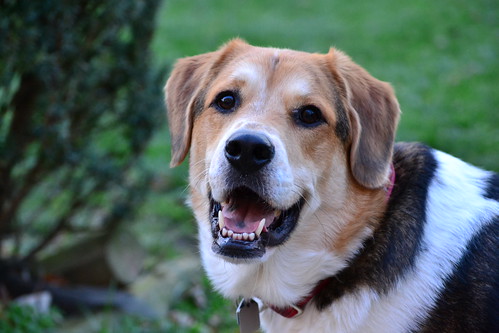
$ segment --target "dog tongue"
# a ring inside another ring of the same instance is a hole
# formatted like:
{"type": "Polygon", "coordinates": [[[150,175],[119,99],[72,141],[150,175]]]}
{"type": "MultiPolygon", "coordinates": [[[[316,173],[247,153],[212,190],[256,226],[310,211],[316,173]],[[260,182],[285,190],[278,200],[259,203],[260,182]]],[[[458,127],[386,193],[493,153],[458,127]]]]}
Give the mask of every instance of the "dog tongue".
{"type": "Polygon", "coordinates": [[[227,205],[222,208],[222,212],[224,219],[225,227],[228,229],[238,233],[251,233],[256,231],[261,220],[264,218],[266,219],[266,226],[270,225],[274,218],[274,214],[273,210],[263,203],[253,198],[238,198],[237,204],[227,205]]]}

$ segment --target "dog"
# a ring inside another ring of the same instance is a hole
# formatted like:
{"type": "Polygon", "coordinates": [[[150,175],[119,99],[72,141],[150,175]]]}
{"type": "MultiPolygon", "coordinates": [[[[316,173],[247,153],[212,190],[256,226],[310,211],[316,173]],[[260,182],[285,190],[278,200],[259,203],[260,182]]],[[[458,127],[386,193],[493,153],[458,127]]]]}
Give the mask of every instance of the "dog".
{"type": "Polygon", "coordinates": [[[178,60],[165,87],[167,110],[172,149],[171,166],[177,166],[189,155],[189,201],[198,224],[200,251],[204,268],[215,289],[228,299],[244,298],[240,308],[258,306],[250,321],[261,322],[262,330],[271,332],[499,332],[499,264],[498,255],[499,175],[473,166],[447,154],[419,143],[393,143],[401,109],[391,86],[376,79],[342,52],[333,48],[326,54],[314,54],[285,49],[255,47],[235,38],[216,51],[178,60]]]}

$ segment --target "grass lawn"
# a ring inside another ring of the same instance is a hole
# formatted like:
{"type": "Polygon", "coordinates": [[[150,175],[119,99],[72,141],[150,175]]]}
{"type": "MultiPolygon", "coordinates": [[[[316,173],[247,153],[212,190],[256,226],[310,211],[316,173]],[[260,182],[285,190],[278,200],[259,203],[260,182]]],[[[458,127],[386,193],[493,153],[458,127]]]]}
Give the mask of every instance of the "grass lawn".
{"type": "MultiPolygon", "coordinates": [[[[499,102],[499,67],[498,63],[499,5],[496,0],[419,0],[410,2],[394,0],[362,1],[358,0],[344,1],[318,0],[314,1],[214,0],[166,0],[158,15],[158,26],[153,45],[156,64],[171,66],[177,58],[212,51],[231,38],[238,36],[256,45],[288,48],[325,53],[331,45],[345,51],[357,62],[378,78],[392,83],[396,90],[403,112],[397,140],[423,142],[485,168],[499,171],[499,119],[497,109],[499,102]]],[[[147,152],[147,164],[158,173],[152,196],[140,213],[136,226],[151,255],[150,265],[166,258],[182,257],[183,251],[197,252],[195,245],[195,222],[183,204],[186,191],[186,166],[169,170],[169,147],[167,129],[156,135],[147,152]],[[190,246],[177,248],[178,239],[186,239],[190,246]]],[[[126,321],[127,329],[116,330],[109,326],[101,328],[98,332],[154,332],[158,331],[187,332],[236,332],[233,303],[224,301],[212,291],[206,281],[200,279],[199,285],[205,294],[204,306],[197,306],[190,293],[172,303],[174,316],[167,315],[170,321],[173,317],[188,319],[166,324],[126,321]]]]}
{"type": "Polygon", "coordinates": [[[158,16],[158,27],[153,49],[158,62],[170,64],[177,58],[212,51],[231,38],[239,36],[256,45],[288,48],[324,53],[332,46],[344,50],[358,63],[378,78],[392,83],[396,90],[403,113],[397,140],[410,141],[421,141],[480,166],[499,172],[499,114],[497,108],[499,104],[499,51],[499,4],[492,0],[469,1],[465,0],[420,0],[411,2],[391,0],[363,1],[358,0],[344,1],[318,0],[314,1],[254,0],[211,1],[199,0],[166,0],[158,16]]]}

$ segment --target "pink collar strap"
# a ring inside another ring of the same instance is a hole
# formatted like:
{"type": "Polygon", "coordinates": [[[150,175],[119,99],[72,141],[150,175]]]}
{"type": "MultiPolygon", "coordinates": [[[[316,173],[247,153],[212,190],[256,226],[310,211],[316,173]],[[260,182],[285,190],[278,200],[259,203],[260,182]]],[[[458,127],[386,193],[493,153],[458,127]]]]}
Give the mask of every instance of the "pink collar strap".
{"type": "Polygon", "coordinates": [[[390,199],[396,179],[396,173],[393,164],[391,164],[390,168],[391,170],[389,178],[390,182],[389,184],[385,189],[386,193],[386,197],[387,201],[390,199]]]}

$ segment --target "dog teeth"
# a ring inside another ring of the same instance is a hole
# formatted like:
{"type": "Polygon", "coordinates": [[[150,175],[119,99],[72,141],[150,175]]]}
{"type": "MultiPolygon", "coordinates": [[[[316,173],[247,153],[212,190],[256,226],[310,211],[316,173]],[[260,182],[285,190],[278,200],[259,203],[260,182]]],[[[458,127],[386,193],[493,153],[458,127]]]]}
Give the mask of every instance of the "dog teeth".
{"type": "Polygon", "coordinates": [[[260,222],[259,226],[258,227],[255,232],[255,234],[258,238],[259,237],[262,231],[264,226],[265,226],[266,219],[264,217],[260,222]]]}
{"type": "Polygon", "coordinates": [[[256,239],[257,237],[255,233],[254,232],[250,233],[245,233],[247,232],[241,233],[237,233],[224,227],[221,231],[221,235],[224,237],[228,237],[233,239],[236,240],[247,240],[252,241],[256,239]]]}
{"type": "Polygon", "coordinates": [[[219,210],[218,215],[218,222],[220,230],[223,230],[225,226],[224,218],[221,210],[219,210]]]}
{"type": "Polygon", "coordinates": [[[261,220],[255,232],[248,233],[246,232],[241,233],[237,233],[232,230],[225,228],[225,223],[223,215],[221,209],[218,213],[218,224],[220,228],[220,233],[223,237],[227,237],[231,238],[235,240],[247,240],[252,241],[259,237],[265,225],[266,219],[264,218],[261,220]]]}

